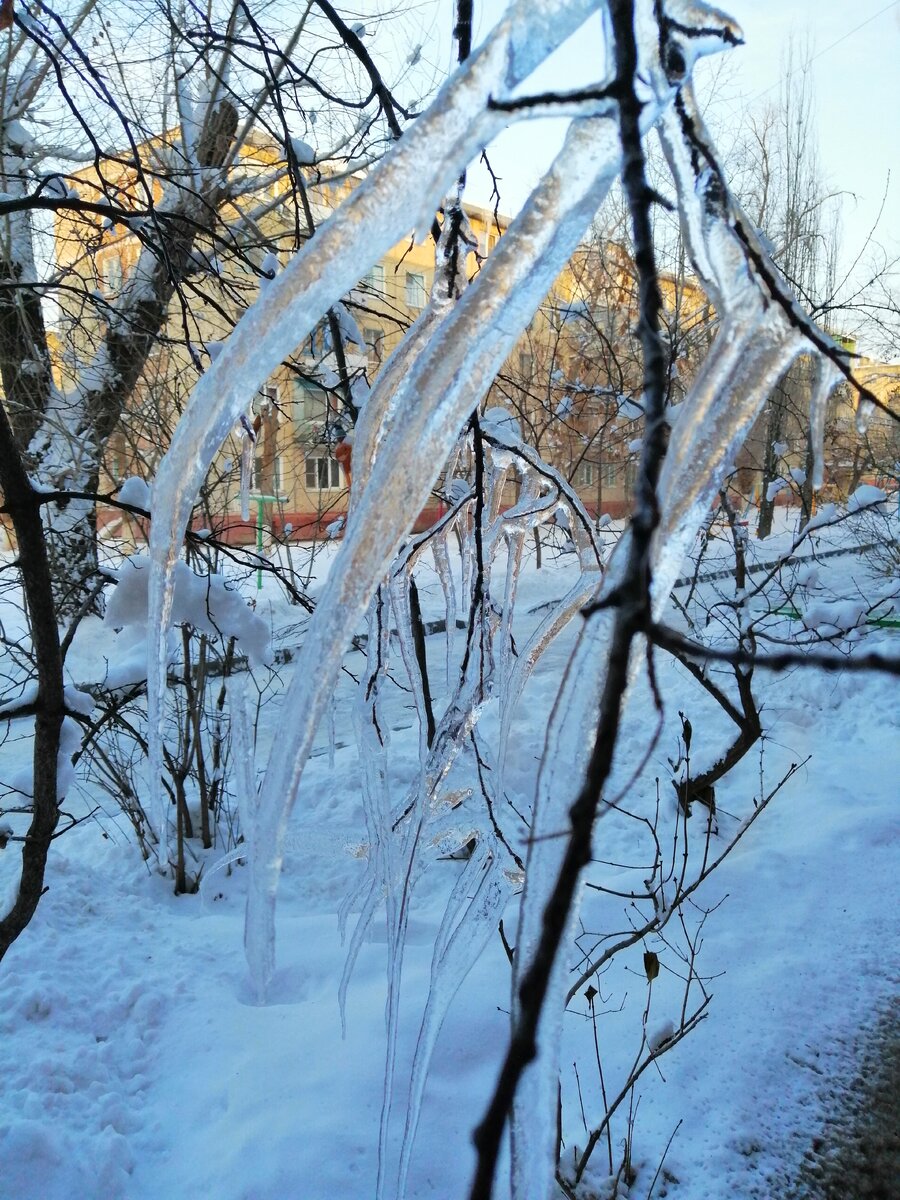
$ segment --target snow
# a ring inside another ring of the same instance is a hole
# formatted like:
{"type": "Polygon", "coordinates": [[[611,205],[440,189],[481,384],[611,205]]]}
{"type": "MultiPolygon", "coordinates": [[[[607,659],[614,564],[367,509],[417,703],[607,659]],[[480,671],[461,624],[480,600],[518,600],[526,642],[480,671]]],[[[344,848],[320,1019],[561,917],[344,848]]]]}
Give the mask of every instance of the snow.
{"type": "Polygon", "coordinates": [[[67,686],[64,690],[64,697],[67,710],[85,716],[90,716],[95,706],[94,697],[88,692],[73,686],[67,686]]]}
{"type": "Polygon", "coordinates": [[[280,263],[278,255],[273,251],[268,251],[265,255],[260,266],[261,280],[260,282],[262,287],[263,281],[273,279],[280,269],[280,263]]]}
{"type": "Polygon", "coordinates": [[[291,137],[291,147],[296,160],[299,165],[311,165],[315,163],[316,159],[316,152],[312,146],[298,137],[291,137]]]}
{"type": "Polygon", "coordinates": [[[868,607],[866,600],[856,600],[830,601],[822,600],[814,602],[806,607],[802,615],[803,623],[809,630],[815,630],[822,638],[829,638],[856,628],[865,617],[868,607]]]}
{"type": "Polygon", "coordinates": [[[885,492],[876,486],[864,484],[859,486],[847,502],[847,511],[852,513],[882,503],[886,498],[885,492]]]}
{"type": "Polygon", "coordinates": [[[75,768],[72,757],[81,749],[82,741],[82,732],[80,724],[71,717],[66,716],[63,720],[60,735],[57,768],[57,794],[60,801],[64,800],[75,779],[75,768]]]}
{"type": "MultiPolygon", "coordinates": [[[[344,847],[363,841],[359,764],[349,746],[313,760],[288,837],[280,913],[281,959],[266,1008],[252,1004],[240,952],[246,867],[213,875],[203,896],[172,897],[167,884],[147,871],[109,810],[54,843],[42,906],[0,969],[0,1033],[11,1047],[0,1084],[0,1149],[5,1165],[0,1194],[97,1200],[213,1195],[219,1200],[280,1200],[293,1195],[372,1200],[384,1061],[385,931],[376,921],[362,940],[347,994],[347,1034],[342,1038],[336,993],[344,964],[335,911],[359,881],[366,861],[344,847]],[[200,1129],[215,1154],[196,1154],[200,1129]]],[[[766,681],[764,777],[770,788],[790,762],[813,756],[695,899],[706,909],[720,904],[704,923],[700,962],[713,996],[706,1020],[641,1079],[632,1153],[638,1176],[629,1194],[644,1198],[678,1119],[684,1119],[666,1158],[670,1194],[685,1200],[778,1196],[819,1127],[826,1096],[853,1069],[852,1032],[873,1020],[892,983],[883,966],[899,895],[894,803],[900,748],[891,679],[807,671],[766,681]]],[[[409,914],[395,1081],[399,1120],[390,1128],[389,1153],[399,1155],[410,1087],[421,1087],[423,1057],[432,1056],[415,1139],[407,1153],[408,1198],[465,1196],[473,1161],[470,1136],[492,1088],[506,1036],[510,969],[494,927],[480,958],[463,925],[457,938],[440,921],[455,886],[478,902],[480,860],[436,861],[409,914]],[[469,972],[454,995],[452,969],[431,1004],[448,1005],[439,1035],[422,1022],[435,956],[456,953],[469,972]]],[[[607,1089],[617,1086],[640,1038],[647,985],[638,948],[602,978],[599,1024],[607,1089]]],[[[677,708],[690,710],[699,751],[728,736],[728,722],[677,666],[659,663],[667,725],[640,781],[630,783],[650,803],[680,725],[677,708]]],[[[522,793],[545,725],[551,679],[571,650],[572,627],[537,667],[513,723],[507,789],[522,793]]],[[[567,1151],[584,1141],[571,1062],[577,1058],[589,1125],[601,1105],[586,1004],[576,997],[564,1030],[562,1052],[567,1151]]],[[[568,591],[578,580],[572,557],[523,569],[521,602],[526,608],[568,591]]],[[[416,771],[418,731],[403,728],[406,699],[399,689],[380,701],[393,764],[416,771]]],[[[729,830],[759,789],[760,758],[754,754],[718,795],[719,819],[729,830]]],[[[644,754],[653,698],[641,683],[623,734],[620,784],[644,754]]],[[[660,1047],[674,1020],[664,988],[668,952],[656,944],[663,966],[647,1030],[648,1044],[660,1047]]],[[[602,859],[636,862],[633,823],[603,824],[602,859]]],[[[588,897],[581,914],[586,929],[619,927],[627,902],[588,897]]],[[[837,591],[865,584],[864,562],[852,557],[820,563],[837,591]]],[[[336,698],[338,730],[344,728],[356,693],[346,676],[336,698]]],[[[283,726],[277,705],[259,729],[263,748],[283,726]]],[[[427,639],[433,680],[440,679],[442,637],[427,639]]],[[[426,614],[441,610],[437,578],[422,591],[426,614]]],[[[505,927],[514,945],[516,895],[506,900],[505,927]]],[[[873,631],[869,645],[892,649],[897,633],[873,631]]],[[[591,1181],[607,1172],[604,1146],[596,1151],[591,1181]]],[[[616,873],[597,863],[592,880],[613,885],[616,873]]],[[[24,767],[29,745],[6,746],[24,767]]]]}
{"type": "Polygon", "coordinates": [[[673,1036],[676,1030],[675,1023],[671,1020],[666,1020],[656,1026],[654,1030],[648,1035],[648,1042],[649,1048],[653,1051],[659,1050],[665,1042],[669,1041],[673,1036]]]}
{"type": "Polygon", "coordinates": [[[144,479],[136,476],[131,476],[122,483],[116,498],[124,504],[132,505],[149,512],[151,496],[150,487],[144,479]]]}
{"type": "Polygon", "coordinates": [[[824,527],[833,522],[837,513],[837,506],[833,503],[829,503],[819,507],[817,511],[804,526],[800,532],[800,536],[805,536],[814,531],[824,527]]]}
{"type": "MultiPolygon", "coordinates": [[[[176,564],[172,619],[175,624],[187,623],[199,630],[227,638],[235,637],[253,665],[261,666],[271,661],[270,629],[266,622],[250,608],[240,593],[231,587],[223,575],[198,575],[184,561],[176,564]]],[[[147,678],[147,620],[149,560],[145,554],[128,557],[115,573],[117,584],[108,602],[105,617],[106,628],[115,632],[114,649],[105,682],[112,688],[147,678]]]]}

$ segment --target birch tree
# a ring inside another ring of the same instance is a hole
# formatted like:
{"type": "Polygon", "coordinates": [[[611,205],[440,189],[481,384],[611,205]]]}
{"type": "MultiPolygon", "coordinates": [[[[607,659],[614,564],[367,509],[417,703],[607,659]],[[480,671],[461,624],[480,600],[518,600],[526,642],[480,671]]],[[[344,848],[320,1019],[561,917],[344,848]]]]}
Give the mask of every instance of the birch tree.
{"type": "Polygon", "coordinates": [[[191,313],[210,301],[224,319],[233,319],[254,295],[222,302],[211,281],[221,264],[236,261],[256,279],[267,249],[257,221],[277,201],[292,210],[295,248],[314,231],[303,176],[325,168],[333,175],[376,156],[400,133],[407,114],[379,73],[362,37],[327,3],[316,3],[285,26],[276,6],[216,5],[205,16],[186,5],[147,3],[124,15],[93,0],[66,11],[16,9],[4,52],[0,154],[0,376],[16,448],[46,495],[44,519],[60,615],[72,615],[96,600],[95,504],[104,446],[122,418],[141,373],[164,331],[182,328],[186,354],[202,370],[204,347],[189,344],[191,313]],[[130,260],[115,279],[97,280],[89,256],[106,244],[109,230],[127,233],[130,260]],[[43,300],[50,297],[63,309],[59,351],[70,360],[64,374],[54,373],[43,300]],[[55,216],[57,231],[81,247],[64,262],[54,262],[39,228],[41,214],[55,216]],[[266,160],[247,168],[247,148],[263,139],[275,149],[266,160]]]}

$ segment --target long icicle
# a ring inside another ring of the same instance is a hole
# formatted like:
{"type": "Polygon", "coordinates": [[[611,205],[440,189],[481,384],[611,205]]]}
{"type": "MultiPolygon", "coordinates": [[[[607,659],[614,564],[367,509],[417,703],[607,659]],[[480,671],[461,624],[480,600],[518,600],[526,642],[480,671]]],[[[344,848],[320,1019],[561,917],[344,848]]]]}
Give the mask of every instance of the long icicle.
{"type": "Polygon", "coordinates": [[[404,378],[395,421],[383,440],[363,502],[357,510],[310,623],[287,701],[301,716],[293,742],[284,741],[275,746],[265,777],[261,801],[262,857],[251,866],[247,953],[259,994],[264,996],[271,957],[266,945],[274,938],[274,907],[286,824],[322,706],[331,691],[343,650],[378,579],[382,576],[412,516],[426,503],[437,468],[451,449],[462,422],[486,388],[572,251],[618,167],[618,149],[612,120],[576,123],[556,164],[470,288],[442,324],[443,336],[421,356],[404,378]]]}
{"type": "Polygon", "coordinates": [[[167,636],[172,614],[174,570],[199,487],[232,426],[238,421],[252,395],[313,329],[321,316],[356,286],[361,272],[414,228],[424,227],[461,168],[506,124],[506,115],[489,100],[506,95],[591,14],[592,0],[517,0],[486,42],[444,85],[432,104],[329,221],[325,222],[239,321],[220,354],[197,383],[153,483],[153,521],[150,534],[151,580],[148,604],[148,721],[151,810],[160,814],[158,859],[161,870],[168,869],[168,812],[161,784],[167,636]]]}

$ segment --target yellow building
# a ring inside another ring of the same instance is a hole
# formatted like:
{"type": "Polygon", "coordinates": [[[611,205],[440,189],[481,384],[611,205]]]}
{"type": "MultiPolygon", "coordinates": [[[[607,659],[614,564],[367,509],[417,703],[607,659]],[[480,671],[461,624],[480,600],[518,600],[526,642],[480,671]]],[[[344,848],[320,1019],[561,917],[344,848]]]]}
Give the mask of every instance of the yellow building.
{"type": "MultiPolygon", "coordinates": [[[[434,274],[434,245],[410,240],[396,244],[268,382],[251,404],[247,419],[255,428],[253,492],[281,498],[266,509],[273,529],[299,538],[317,535],[347,508],[347,476],[334,447],[352,423],[353,390],[372,383],[381,365],[428,302],[434,274]]],[[[244,308],[254,301],[265,278],[285,262],[356,184],[355,178],[303,180],[301,203],[278,167],[276,151],[265,141],[251,142],[239,164],[246,183],[243,200],[224,202],[213,228],[195,241],[196,273],[189,273],[173,295],[163,332],[107,446],[105,467],[110,487],[132,474],[152,476],[192,387],[244,308]],[[230,233],[241,225],[240,240],[230,233]]],[[[595,317],[605,320],[619,303],[598,295],[602,281],[589,278],[588,258],[584,257],[561,277],[493,388],[492,402],[507,403],[518,416],[524,434],[572,483],[590,509],[623,508],[630,469],[626,442],[608,431],[621,422],[617,404],[623,390],[640,386],[631,368],[619,369],[616,388],[598,384],[608,367],[600,358],[586,370],[585,343],[596,334],[595,317]]],[[[73,383],[88,367],[119,295],[134,282],[142,247],[144,179],[104,163],[101,177],[93,167],[79,174],[75,185],[83,199],[113,202],[136,215],[111,223],[99,214],[60,215],[55,224],[59,270],[71,281],[61,304],[64,385],[73,383]]],[[[197,523],[222,535],[246,538],[253,534],[239,514],[240,433],[218,459],[198,506],[197,523]]],[[[475,247],[466,258],[472,276],[506,230],[506,217],[469,205],[467,215],[475,247]]],[[[162,202],[162,185],[152,182],[154,204],[162,202]]],[[[441,508],[440,492],[425,520],[441,508]]]]}
{"type": "MultiPolygon", "coordinates": [[[[518,418],[524,439],[565,476],[593,515],[627,512],[640,449],[641,358],[633,327],[638,307],[634,266],[625,248],[597,235],[587,238],[556,283],[494,383],[487,403],[504,403],[518,418]]],[[[317,536],[348,508],[346,456],[334,453],[343,433],[351,431],[356,392],[372,384],[381,366],[429,301],[435,266],[433,242],[407,240],[393,246],[270,379],[248,406],[247,421],[254,429],[252,491],[279,500],[265,503],[265,521],[277,534],[300,538],[317,536]]],[[[240,196],[230,195],[194,242],[194,265],[172,297],[163,331],[106,450],[107,483],[113,487],[128,475],[152,476],[196,380],[266,280],[290,258],[357,183],[357,177],[323,179],[310,173],[291,185],[272,143],[262,139],[248,142],[239,161],[240,196]]],[[[104,163],[101,178],[94,167],[78,175],[75,185],[85,199],[113,198],[124,210],[138,214],[112,224],[100,214],[59,215],[56,226],[57,260],[70,285],[63,294],[61,324],[64,384],[85,371],[119,294],[135,280],[146,216],[142,206],[142,187],[151,187],[157,208],[163,200],[162,185],[104,163]]],[[[716,317],[704,293],[683,270],[662,275],[665,335],[669,350],[669,403],[680,403],[715,334],[716,317]]],[[[216,463],[199,501],[195,524],[229,538],[253,538],[256,512],[243,521],[239,502],[242,435],[238,429],[216,463]]],[[[472,276],[506,230],[508,220],[484,208],[466,207],[475,248],[466,259],[472,276]]],[[[422,520],[432,520],[442,503],[439,487],[422,520]]],[[[156,229],[146,245],[158,245],[156,229]]]]}

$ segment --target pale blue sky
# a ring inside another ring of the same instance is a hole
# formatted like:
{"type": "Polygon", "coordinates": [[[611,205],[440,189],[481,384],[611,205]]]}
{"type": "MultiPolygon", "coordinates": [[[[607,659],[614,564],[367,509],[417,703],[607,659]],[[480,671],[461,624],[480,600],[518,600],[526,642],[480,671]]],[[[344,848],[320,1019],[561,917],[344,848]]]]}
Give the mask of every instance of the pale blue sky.
{"type": "MultiPolygon", "coordinates": [[[[719,121],[738,121],[745,102],[768,95],[777,98],[785,46],[792,32],[810,37],[815,55],[811,66],[817,106],[821,162],[830,187],[849,193],[843,206],[844,260],[848,265],[862,247],[875,220],[890,176],[889,193],[875,239],[900,254],[900,0],[888,5],[879,0],[736,0],[726,8],[743,26],[747,44],[729,53],[730,62],[716,82],[719,121]]],[[[504,136],[491,152],[494,168],[503,178],[503,211],[515,211],[539,176],[561,138],[560,122],[534,123],[504,136]]],[[[543,86],[563,80],[567,87],[590,81],[595,47],[599,52],[599,34],[583,33],[559,53],[554,70],[541,77],[543,86]]],[[[505,6],[501,0],[475,0],[482,36],[505,6]]],[[[486,180],[475,172],[471,176],[469,198],[482,203],[487,201],[486,180]]],[[[709,71],[702,71],[697,84],[701,98],[710,89],[709,71]]]]}

